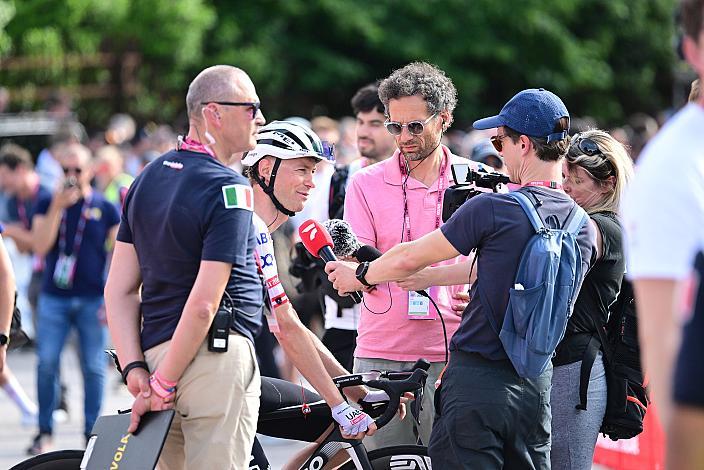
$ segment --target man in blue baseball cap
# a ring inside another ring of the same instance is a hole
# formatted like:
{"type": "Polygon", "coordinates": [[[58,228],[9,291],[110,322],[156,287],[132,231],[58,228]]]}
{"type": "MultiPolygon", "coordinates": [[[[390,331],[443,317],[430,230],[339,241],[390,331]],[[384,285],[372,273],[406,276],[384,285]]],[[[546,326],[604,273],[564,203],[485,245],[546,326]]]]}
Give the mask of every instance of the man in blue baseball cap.
{"type": "MultiPolygon", "coordinates": [[[[482,247],[477,257],[478,279],[472,286],[469,304],[463,313],[461,325],[452,339],[450,361],[442,380],[441,403],[429,445],[433,467],[498,469],[523,468],[549,468],[551,433],[550,392],[552,373],[551,365],[536,378],[523,378],[519,376],[504,350],[498,331],[503,323],[511,288],[520,289],[513,282],[525,245],[535,232],[525,212],[509,194],[486,193],[473,198],[462,206],[441,229],[445,241],[454,252],[467,254],[476,247],[482,247]]],[[[502,158],[511,181],[521,185],[521,190],[536,207],[540,216],[550,228],[562,228],[576,205],[562,189],[561,164],[568,147],[569,113],[559,97],[545,89],[527,89],[515,95],[498,115],[474,121],[474,129],[498,129],[490,141],[502,158]]],[[[585,223],[577,236],[583,274],[587,271],[593,252],[593,229],[585,223]]],[[[425,248],[418,251],[436,253],[441,250],[425,248]]]]}
{"type": "MultiPolygon", "coordinates": [[[[434,468],[475,469],[549,468],[551,435],[550,391],[552,375],[551,364],[535,378],[520,377],[504,349],[497,330],[503,324],[511,289],[522,289],[514,280],[524,248],[535,232],[524,210],[510,194],[484,193],[469,200],[440,228],[416,240],[394,246],[378,259],[368,264],[361,276],[370,285],[402,279],[429,265],[481,248],[477,255],[477,281],[472,284],[469,303],[462,314],[460,325],[450,343],[450,359],[436,397],[436,417],[429,444],[429,454],[434,468]]],[[[523,186],[519,189],[535,206],[542,220],[551,228],[562,228],[572,212],[578,212],[574,203],[562,189],[561,163],[568,146],[569,113],[560,99],[546,90],[533,89],[520,92],[506,104],[499,115],[474,122],[474,127],[480,129],[497,128],[492,142],[502,157],[511,180],[523,186]]],[[[595,249],[591,225],[584,223],[578,233],[577,244],[581,257],[581,273],[586,272],[595,249]]],[[[355,274],[339,268],[342,263],[330,262],[326,267],[334,286],[341,291],[354,290],[355,274]]],[[[576,282],[580,286],[583,278],[578,272],[576,282]]]]}

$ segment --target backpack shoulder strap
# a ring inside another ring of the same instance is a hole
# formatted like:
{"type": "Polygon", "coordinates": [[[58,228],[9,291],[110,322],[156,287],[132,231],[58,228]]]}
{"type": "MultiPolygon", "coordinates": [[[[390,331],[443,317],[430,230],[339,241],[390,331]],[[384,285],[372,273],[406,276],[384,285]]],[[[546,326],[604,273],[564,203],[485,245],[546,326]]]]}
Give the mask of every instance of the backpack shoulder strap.
{"type": "Polygon", "coordinates": [[[573,209],[565,222],[564,226],[564,230],[570,233],[576,237],[579,233],[586,222],[588,221],[589,217],[587,213],[578,205],[575,202],[573,209]]]}
{"type": "Polygon", "coordinates": [[[532,225],[535,231],[538,232],[545,227],[535,207],[528,197],[524,194],[519,191],[515,191],[508,194],[517,201],[522,208],[526,214],[532,225]]]}

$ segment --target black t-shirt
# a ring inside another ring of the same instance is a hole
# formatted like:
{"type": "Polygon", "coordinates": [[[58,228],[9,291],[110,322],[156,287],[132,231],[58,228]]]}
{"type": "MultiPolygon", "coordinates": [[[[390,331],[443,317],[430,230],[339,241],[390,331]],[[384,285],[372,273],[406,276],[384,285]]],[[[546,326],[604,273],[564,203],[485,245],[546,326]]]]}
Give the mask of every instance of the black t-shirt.
{"type": "Polygon", "coordinates": [[[581,360],[591,335],[578,335],[582,333],[597,333],[596,327],[605,325],[608,320],[609,308],[615,301],[620,291],[625,269],[625,258],[623,253],[622,230],[616,214],[609,212],[591,214],[602,235],[602,257],[592,265],[584,280],[574,307],[573,313],[568,323],[565,337],[557,349],[556,364],[564,364],[581,360]]]}
{"type": "Polygon", "coordinates": [[[171,151],[150,163],[132,185],[125,200],[118,240],[133,244],[137,253],[143,282],[141,308],[143,323],[141,335],[142,349],[146,350],[171,338],[195,281],[202,260],[217,261],[233,264],[226,290],[233,299],[236,312],[233,329],[251,339],[261,326],[262,286],[257,271],[254,254],[256,236],[252,220],[251,187],[247,179],[206,154],[187,151],[171,151]]]}
{"type": "MultiPolygon", "coordinates": [[[[487,319],[487,315],[493,315],[496,325],[502,325],[509,299],[509,290],[513,287],[516,274],[524,248],[535,231],[521,206],[507,194],[486,193],[474,197],[464,204],[441,228],[443,234],[458,252],[467,255],[476,247],[480,253],[477,262],[477,281],[473,283],[470,294],[471,301],[463,313],[460,326],[452,338],[450,349],[479,354],[491,360],[507,359],[502,343],[487,319]],[[487,298],[480,296],[480,290],[487,298]]],[[[534,204],[539,204],[538,213],[549,228],[561,228],[576,204],[565,193],[542,188],[522,189],[534,204]]],[[[582,272],[586,274],[594,252],[594,232],[587,222],[578,235],[578,243],[582,258],[582,272]]]]}

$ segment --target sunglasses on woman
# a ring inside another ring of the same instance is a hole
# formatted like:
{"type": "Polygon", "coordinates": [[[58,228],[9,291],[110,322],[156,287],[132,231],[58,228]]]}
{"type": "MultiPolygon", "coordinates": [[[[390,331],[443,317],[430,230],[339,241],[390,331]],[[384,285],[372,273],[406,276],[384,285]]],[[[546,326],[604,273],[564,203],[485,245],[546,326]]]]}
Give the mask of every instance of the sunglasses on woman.
{"type": "Polygon", "coordinates": [[[219,101],[206,101],[201,103],[201,105],[206,105],[210,103],[218,104],[224,106],[237,106],[248,107],[250,112],[250,119],[254,120],[261,107],[261,102],[241,102],[219,101]]]}
{"type": "Polygon", "coordinates": [[[602,153],[598,146],[596,142],[591,139],[587,137],[578,137],[576,145],[580,152],[584,154],[589,156],[593,156],[602,154],[602,153]]]}
{"type": "Polygon", "coordinates": [[[432,115],[423,121],[419,120],[411,121],[407,123],[403,123],[392,121],[387,120],[384,124],[386,128],[389,133],[395,136],[401,135],[404,127],[407,128],[409,133],[413,135],[419,135],[423,133],[425,125],[438,114],[437,112],[432,115]]]}

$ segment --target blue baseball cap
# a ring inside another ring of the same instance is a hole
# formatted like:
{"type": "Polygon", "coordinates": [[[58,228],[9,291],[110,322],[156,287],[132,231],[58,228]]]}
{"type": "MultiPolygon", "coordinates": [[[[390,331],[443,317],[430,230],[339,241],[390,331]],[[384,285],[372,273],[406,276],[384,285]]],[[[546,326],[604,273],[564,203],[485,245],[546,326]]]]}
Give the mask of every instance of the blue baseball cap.
{"type": "Polygon", "coordinates": [[[561,132],[554,132],[556,125],[561,118],[565,117],[569,118],[569,113],[561,99],[553,93],[542,88],[536,89],[526,89],[517,94],[506,103],[498,115],[477,120],[473,124],[473,128],[482,130],[506,126],[524,135],[539,138],[547,138],[547,142],[559,141],[567,137],[569,128],[561,132]]]}

